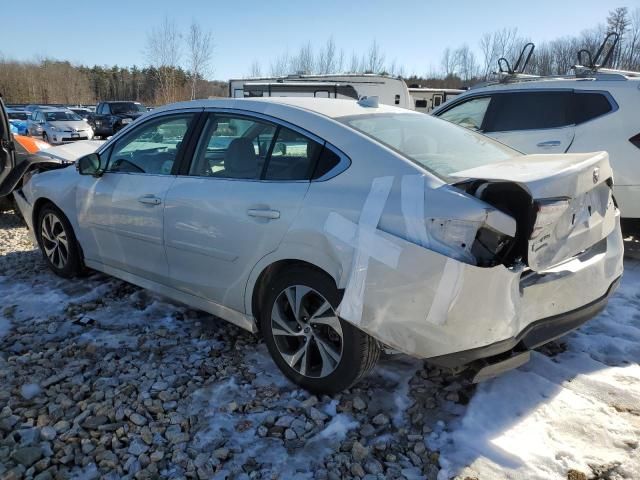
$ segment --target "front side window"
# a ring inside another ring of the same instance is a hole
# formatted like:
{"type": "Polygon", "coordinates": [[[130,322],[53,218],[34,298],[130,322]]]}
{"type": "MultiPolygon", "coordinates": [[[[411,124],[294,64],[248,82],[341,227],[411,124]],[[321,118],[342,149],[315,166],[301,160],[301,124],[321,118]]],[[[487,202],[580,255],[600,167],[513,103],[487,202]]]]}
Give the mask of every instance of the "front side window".
{"type": "Polygon", "coordinates": [[[446,180],[451,173],[505,160],[521,154],[516,151],[501,144],[487,137],[420,113],[379,113],[381,114],[360,115],[338,118],[338,120],[394,150],[440,177],[446,180]]]}
{"type": "Polygon", "coordinates": [[[483,121],[491,100],[490,97],[481,97],[472,99],[454,106],[442,113],[439,117],[440,118],[469,129],[477,131],[482,128],[483,121]]]}
{"type": "Polygon", "coordinates": [[[189,175],[200,176],[243,179],[259,179],[277,127],[269,123],[242,117],[222,115],[218,116],[211,115],[208,120],[197,148],[195,156],[189,171],[189,175]]]}
{"type": "Polygon", "coordinates": [[[484,126],[484,132],[490,132],[515,131],[556,128],[567,126],[574,123],[570,113],[571,101],[571,92],[553,91],[546,92],[523,92],[503,93],[494,95],[489,114],[484,126]]]}
{"type": "Polygon", "coordinates": [[[176,158],[192,119],[194,115],[188,114],[160,118],[146,122],[117,142],[112,152],[109,160],[108,171],[115,172],[159,174],[168,175],[172,173],[176,158]]]}

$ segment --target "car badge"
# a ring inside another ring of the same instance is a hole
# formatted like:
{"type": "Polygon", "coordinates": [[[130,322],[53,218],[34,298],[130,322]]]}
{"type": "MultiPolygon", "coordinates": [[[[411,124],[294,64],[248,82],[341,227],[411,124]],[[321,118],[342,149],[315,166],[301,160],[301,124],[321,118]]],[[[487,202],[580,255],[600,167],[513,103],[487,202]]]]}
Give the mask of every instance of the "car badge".
{"type": "Polygon", "coordinates": [[[593,181],[594,185],[595,184],[599,181],[600,175],[600,170],[597,166],[596,168],[594,168],[592,177],[593,181]]]}

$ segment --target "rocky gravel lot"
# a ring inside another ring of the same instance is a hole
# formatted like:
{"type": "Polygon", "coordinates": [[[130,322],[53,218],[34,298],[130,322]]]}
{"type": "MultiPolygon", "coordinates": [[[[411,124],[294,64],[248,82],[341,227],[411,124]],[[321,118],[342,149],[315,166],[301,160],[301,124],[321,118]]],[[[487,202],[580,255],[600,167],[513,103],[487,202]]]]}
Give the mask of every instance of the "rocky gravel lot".
{"type": "Polygon", "coordinates": [[[125,478],[305,478],[328,479],[355,478],[436,478],[439,470],[438,453],[426,448],[425,440],[433,428],[440,428],[449,416],[458,414],[471,395],[471,387],[463,385],[459,378],[402,356],[386,357],[365,381],[338,396],[317,398],[293,386],[277,371],[260,339],[216,318],[171,302],[126,283],[96,273],[72,282],[56,278],[46,267],[39,252],[30,243],[26,229],[16,215],[0,214],[0,433],[0,479],[125,478]]]}

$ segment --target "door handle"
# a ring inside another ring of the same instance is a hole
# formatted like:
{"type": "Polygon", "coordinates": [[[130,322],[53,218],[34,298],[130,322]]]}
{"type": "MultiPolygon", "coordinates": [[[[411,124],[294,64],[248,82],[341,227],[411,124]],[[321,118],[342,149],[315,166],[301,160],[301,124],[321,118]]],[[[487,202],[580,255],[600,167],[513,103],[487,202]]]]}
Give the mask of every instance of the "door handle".
{"type": "Polygon", "coordinates": [[[560,146],[561,144],[562,143],[558,140],[550,140],[548,141],[544,141],[537,144],[538,147],[551,147],[560,146]]]}
{"type": "Polygon", "coordinates": [[[247,215],[253,217],[272,219],[276,219],[280,218],[280,212],[276,210],[266,209],[247,209],[247,215]]]}
{"type": "Polygon", "coordinates": [[[138,202],[148,205],[157,205],[161,204],[161,199],[153,195],[149,194],[150,195],[144,195],[138,198],[138,202]]]}

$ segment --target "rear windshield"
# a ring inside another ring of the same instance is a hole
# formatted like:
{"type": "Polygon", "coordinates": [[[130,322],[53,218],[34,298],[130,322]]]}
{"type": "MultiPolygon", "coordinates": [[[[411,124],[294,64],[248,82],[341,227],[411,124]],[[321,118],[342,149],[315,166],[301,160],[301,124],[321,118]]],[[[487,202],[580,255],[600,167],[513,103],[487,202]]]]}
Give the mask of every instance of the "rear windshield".
{"type": "Polygon", "coordinates": [[[436,175],[448,181],[451,173],[505,160],[520,153],[487,137],[450,123],[421,113],[381,113],[377,114],[342,117],[337,120],[359,131],[417,163],[436,175]]]}

